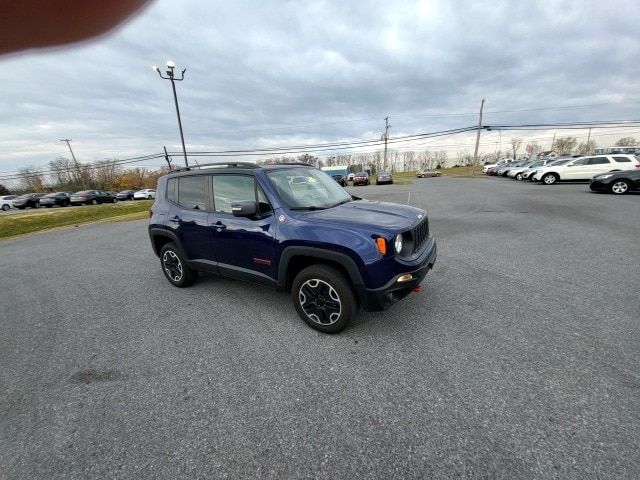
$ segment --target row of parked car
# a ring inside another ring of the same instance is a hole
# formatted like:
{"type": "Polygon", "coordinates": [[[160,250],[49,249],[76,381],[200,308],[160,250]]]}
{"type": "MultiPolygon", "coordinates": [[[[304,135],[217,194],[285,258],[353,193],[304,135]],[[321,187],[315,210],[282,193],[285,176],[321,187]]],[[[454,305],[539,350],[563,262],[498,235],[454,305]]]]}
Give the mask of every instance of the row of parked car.
{"type": "Polygon", "coordinates": [[[590,188],[594,191],[604,191],[616,194],[624,194],[630,191],[640,189],[640,161],[634,155],[622,154],[614,154],[610,155],[597,155],[578,157],[567,156],[562,158],[515,161],[505,161],[492,165],[487,165],[483,168],[484,174],[514,178],[516,180],[528,180],[548,185],[552,185],[564,181],[590,181],[590,188]]]}
{"type": "Polygon", "coordinates": [[[156,192],[152,189],[145,189],[141,190],[126,190],[116,193],[108,191],[96,190],[86,190],[75,192],[29,193],[22,195],[9,195],[0,197],[0,208],[4,211],[14,208],[21,209],[59,206],[64,207],[75,205],[93,205],[105,203],[115,203],[119,201],[150,199],[154,199],[156,192]]]}

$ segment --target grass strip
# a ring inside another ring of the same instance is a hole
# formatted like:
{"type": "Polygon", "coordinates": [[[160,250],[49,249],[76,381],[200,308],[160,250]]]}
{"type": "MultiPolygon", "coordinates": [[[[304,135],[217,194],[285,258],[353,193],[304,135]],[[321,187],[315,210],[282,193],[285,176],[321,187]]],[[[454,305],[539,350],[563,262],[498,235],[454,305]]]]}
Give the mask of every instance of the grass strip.
{"type": "Polygon", "coordinates": [[[154,201],[148,200],[142,200],[133,202],[121,202],[114,204],[108,204],[73,207],[56,207],[49,209],[42,208],[36,211],[30,210],[16,214],[0,216],[0,239],[59,227],[75,225],[103,220],[130,220],[146,218],[147,212],[154,201]]]}

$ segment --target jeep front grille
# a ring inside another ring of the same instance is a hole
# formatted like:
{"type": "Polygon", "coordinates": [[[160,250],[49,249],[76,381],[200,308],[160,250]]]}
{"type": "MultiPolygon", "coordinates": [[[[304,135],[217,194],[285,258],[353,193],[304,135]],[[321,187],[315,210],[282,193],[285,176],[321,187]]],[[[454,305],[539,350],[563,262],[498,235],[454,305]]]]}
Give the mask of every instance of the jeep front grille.
{"type": "Polygon", "coordinates": [[[413,240],[413,253],[414,253],[420,250],[426,241],[429,235],[429,226],[428,219],[426,216],[423,221],[415,227],[413,228],[411,232],[413,240]]]}

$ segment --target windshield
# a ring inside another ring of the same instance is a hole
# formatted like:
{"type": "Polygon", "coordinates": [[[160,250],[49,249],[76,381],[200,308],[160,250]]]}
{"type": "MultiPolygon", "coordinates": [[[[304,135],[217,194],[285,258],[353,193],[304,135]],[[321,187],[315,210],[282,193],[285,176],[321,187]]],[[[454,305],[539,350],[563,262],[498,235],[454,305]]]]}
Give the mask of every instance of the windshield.
{"type": "Polygon", "coordinates": [[[269,181],[284,203],[291,209],[308,210],[329,208],[345,202],[351,201],[351,196],[325,172],[312,168],[299,168],[295,168],[274,170],[267,173],[269,181]]]}

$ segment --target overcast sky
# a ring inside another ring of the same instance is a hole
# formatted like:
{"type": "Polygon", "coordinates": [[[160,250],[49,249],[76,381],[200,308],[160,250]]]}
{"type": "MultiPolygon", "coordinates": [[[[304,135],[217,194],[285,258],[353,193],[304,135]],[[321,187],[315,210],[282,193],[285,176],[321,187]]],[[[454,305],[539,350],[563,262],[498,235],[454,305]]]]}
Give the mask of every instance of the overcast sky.
{"type": "MultiPolygon", "coordinates": [[[[206,150],[298,144],[379,137],[388,115],[393,136],[475,125],[481,98],[486,99],[484,124],[624,119],[640,119],[640,1],[500,2],[327,1],[323,2],[158,0],[119,30],[91,43],[0,58],[1,83],[0,172],[14,171],[22,166],[40,166],[69,152],[59,139],[69,138],[80,161],[130,157],[181,148],[170,84],[160,79],[150,66],[172,59],[179,69],[187,68],[185,81],[177,84],[187,149],[206,150]]],[[[473,151],[473,136],[455,136],[435,143],[414,146],[418,148],[473,151]]],[[[504,150],[510,136],[523,134],[504,131],[483,134],[481,150],[494,151],[500,138],[504,150]]],[[[640,137],[640,130],[594,132],[591,136],[601,145],[626,135],[640,137]]],[[[528,135],[550,147],[552,131],[528,135]]],[[[160,166],[156,160],[141,165],[160,166]]]]}

